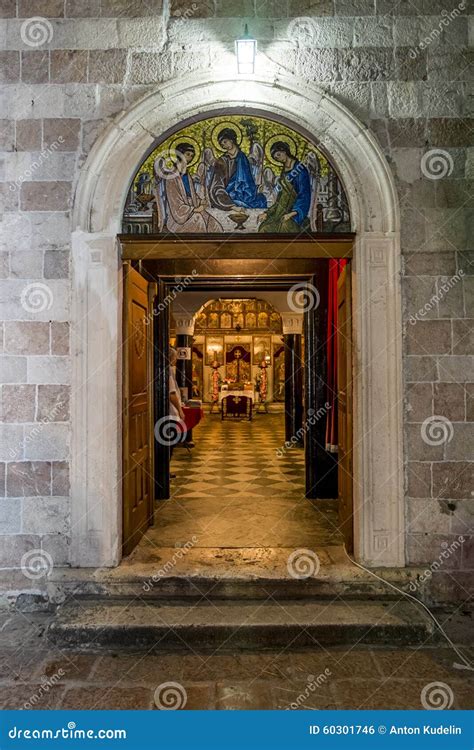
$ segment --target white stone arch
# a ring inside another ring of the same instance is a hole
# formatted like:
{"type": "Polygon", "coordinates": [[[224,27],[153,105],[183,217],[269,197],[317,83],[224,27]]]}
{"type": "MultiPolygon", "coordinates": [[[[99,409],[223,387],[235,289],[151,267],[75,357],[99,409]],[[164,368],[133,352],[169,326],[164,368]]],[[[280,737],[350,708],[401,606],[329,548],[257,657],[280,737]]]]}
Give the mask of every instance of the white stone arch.
{"type": "Polygon", "coordinates": [[[236,80],[222,75],[209,82],[203,74],[193,74],[161,85],[116,119],[98,139],[80,172],[74,201],[72,245],[72,317],[73,394],[71,468],[72,520],[71,563],[84,566],[111,566],[119,563],[121,546],[120,445],[121,304],[120,261],[116,234],[120,232],[122,214],[130,179],[148,149],[162,133],[186,119],[225,108],[247,108],[282,117],[317,137],[334,163],[346,189],[354,230],[357,234],[353,271],[354,385],[354,457],[355,559],[372,566],[401,566],[405,565],[402,427],[402,373],[399,209],[393,178],[379,145],[368,129],[349,110],[319,88],[287,75],[236,80]]]}

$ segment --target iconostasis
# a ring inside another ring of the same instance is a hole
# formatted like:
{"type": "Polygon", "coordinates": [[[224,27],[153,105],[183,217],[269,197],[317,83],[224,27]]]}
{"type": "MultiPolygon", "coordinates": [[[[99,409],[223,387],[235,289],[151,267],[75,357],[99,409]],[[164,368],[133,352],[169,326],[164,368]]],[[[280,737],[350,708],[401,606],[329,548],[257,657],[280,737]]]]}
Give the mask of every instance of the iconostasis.
{"type": "Polygon", "coordinates": [[[212,389],[211,378],[213,366],[219,365],[220,382],[228,388],[257,386],[262,366],[267,368],[268,388],[268,401],[284,402],[284,352],[281,316],[271,305],[263,300],[251,299],[216,299],[208,302],[196,316],[192,354],[193,378],[193,396],[210,403],[212,389]]]}

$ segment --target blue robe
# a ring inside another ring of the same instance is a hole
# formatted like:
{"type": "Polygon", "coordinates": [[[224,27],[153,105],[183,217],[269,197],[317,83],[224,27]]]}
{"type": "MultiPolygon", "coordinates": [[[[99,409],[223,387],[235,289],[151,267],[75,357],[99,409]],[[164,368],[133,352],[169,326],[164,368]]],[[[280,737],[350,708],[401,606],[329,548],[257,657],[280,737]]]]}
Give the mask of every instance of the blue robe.
{"type": "Polygon", "coordinates": [[[187,196],[191,197],[191,190],[189,182],[189,175],[186,173],[181,176],[181,177],[185,190],[187,196]]]}
{"type": "Polygon", "coordinates": [[[235,158],[235,171],[225,187],[227,193],[235,205],[250,208],[267,208],[267,203],[266,198],[262,193],[258,193],[256,185],[252,175],[248,157],[240,150],[235,158]]]}
{"type": "Polygon", "coordinates": [[[297,195],[291,211],[296,211],[296,215],[292,220],[301,225],[308,214],[311,201],[311,189],[309,172],[305,166],[297,160],[292,169],[281,173],[292,185],[297,195]]]}

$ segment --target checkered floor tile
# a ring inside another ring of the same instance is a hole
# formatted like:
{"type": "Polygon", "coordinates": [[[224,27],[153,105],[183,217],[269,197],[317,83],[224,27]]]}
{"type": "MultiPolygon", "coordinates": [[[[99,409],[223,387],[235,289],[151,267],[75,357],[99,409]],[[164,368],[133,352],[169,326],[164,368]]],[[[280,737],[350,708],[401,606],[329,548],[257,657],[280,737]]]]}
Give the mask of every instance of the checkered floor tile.
{"type": "Polygon", "coordinates": [[[304,451],[300,448],[293,448],[279,455],[284,442],[284,414],[257,414],[252,421],[221,420],[219,414],[207,415],[193,433],[195,446],[190,453],[181,446],[174,449],[171,471],[177,475],[171,482],[171,495],[170,500],[159,502],[154,525],[147,533],[145,543],[162,547],[183,544],[194,535],[198,538],[197,547],[305,547],[341,544],[337,515],[337,501],[310,501],[304,497],[305,476],[304,451]]]}

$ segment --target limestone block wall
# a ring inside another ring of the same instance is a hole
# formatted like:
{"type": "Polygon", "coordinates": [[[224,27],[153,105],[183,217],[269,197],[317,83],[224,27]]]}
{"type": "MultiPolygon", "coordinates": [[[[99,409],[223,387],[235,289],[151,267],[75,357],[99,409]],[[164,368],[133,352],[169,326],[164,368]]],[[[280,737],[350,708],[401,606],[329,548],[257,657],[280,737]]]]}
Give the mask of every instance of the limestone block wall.
{"type": "Polygon", "coordinates": [[[49,552],[56,566],[68,563],[69,501],[68,471],[69,329],[70,212],[78,174],[94,142],[114,117],[159,84],[192,71],[210,72],[234,65],[233,40],[242,33],[245,20],[259,44],[258,64],[262,71],[286,71],[323,87],[362,120],[380,142],[395,177],[401,206],[403,256],[406,499],[407,563],[430,566],[448,548],[439,577],[440,596],[465,596],[466,572],[472,567],[473,447],[473,248],[472,54],[467,45],[473,29],[469,2],[438,0],[267,0],[199,0],[195,2],[143,0],[0,0],[2,47],[0,54],[2,107],[0,135],[3,233],[0,260],[0,316],[2,320],[0,480],[0,567],[19,566],[24,553],[40,547],[49,552]],[[457,590],[450,577],[456,571],[457,590]]]}

